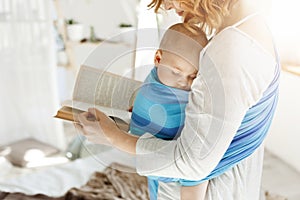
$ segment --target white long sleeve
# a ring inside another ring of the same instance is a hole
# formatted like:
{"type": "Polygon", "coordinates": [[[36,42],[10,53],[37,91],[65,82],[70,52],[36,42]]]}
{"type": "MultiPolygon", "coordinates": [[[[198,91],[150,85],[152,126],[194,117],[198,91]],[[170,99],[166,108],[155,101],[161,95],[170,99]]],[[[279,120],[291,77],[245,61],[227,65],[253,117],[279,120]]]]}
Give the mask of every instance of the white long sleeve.
{"type": "Polygon", "coordinates": [[[215,37],[202,52],[200,58],[200,69],[197,78],[194,80],[189,98],[189,102],[186,108],[186,115],[185,126],[179,138],[175,141],[166,141],[156,138],[149,134],[145,134],[138,140],[136,149],[137,155],[137,170],[139,174],[149,176],[147,175],[181,178],[191,180],[199,180],[205,177],[214,169],[221,159],[229,146],[240,125],[247,110],[258,101],[273,79],[276,64],[275,59],[253,40],[235,28],[231,27],[224,30],[215,37]]]}

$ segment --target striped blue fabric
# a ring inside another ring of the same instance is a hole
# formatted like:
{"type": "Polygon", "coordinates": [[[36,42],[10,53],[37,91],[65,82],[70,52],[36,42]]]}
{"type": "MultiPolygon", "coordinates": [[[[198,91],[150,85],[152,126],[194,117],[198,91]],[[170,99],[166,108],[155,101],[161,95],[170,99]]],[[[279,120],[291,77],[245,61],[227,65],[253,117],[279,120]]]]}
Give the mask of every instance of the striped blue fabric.
{"type": "Polygon", "coordinates": [[[260,146],[267,134],[271,124],[275,111],[278,100],[279,86],[280,67],[278,65],[276,68],[275,75],[273,80],[267,89],[263,94],[262,98],[253,106],[247,111],[238,130],[225,154],[214,170],[204,179],[197,181],[178,180],[181,184],[187,186],[191,186],[196,185],[206,180],[209,180],[222,174],[241,161],[249,156],[260,146]]]}
{"type": "MultiPolygon", "coordinates": [[[[145,80],[142,86],[139,90],[135,99],[131,118],[130,129],[130,133],[140,136],[147,132],[150,133],[156,137],[168,140],[176,138],[180,133],[183,127],[185,118],[185,108],[188,101],[188,91],[183,90],[166,86],[159,81],[156,68],[155,66],[145,80]]],[[[157,197],[159,181],[167,182],[174,181],[179,181],[180,179],[157,177],[148,177],[148,187],[150,196],[150,200],[156,200],[157,197]]],[[[186,181],[190,184],[192,182],[186,181]]]]}
{"type": "MultiPolygon", "coordinates": [[[[188,92],[183,90],[168,87],[160,83],[157,75],[156,68],[153,69],[146,79],[139,91],[133,107],[132,120],[130,128],[132,134],[141,135],[147,132],[152,134],[159,138],[170,140],[179,136],[184,124],[185,113],[184,110],[188,100],[188,92]]],[[[243,120],[229,147],[221,160],[214,170],[209,175],[203,179],[198,181],[192,181],[180,179],[155,177],[148,177],[150,193],[157,193],[157,187],[154,191],[155,186],[158,186],[158,180],[163,182],[178,181],[184,186],[191,186],[200,184],[200,183],[218,176],[222,174],[253,153],[262,143],[270,127],[277,103],[278,99],[278,87],[279,83],[280,67],[277,66],[273,80],[257,104],[253,106],[247,111],[243,120]]],[[[156,199],[155,194],[152,194],[152,200],[156,199]]]]}

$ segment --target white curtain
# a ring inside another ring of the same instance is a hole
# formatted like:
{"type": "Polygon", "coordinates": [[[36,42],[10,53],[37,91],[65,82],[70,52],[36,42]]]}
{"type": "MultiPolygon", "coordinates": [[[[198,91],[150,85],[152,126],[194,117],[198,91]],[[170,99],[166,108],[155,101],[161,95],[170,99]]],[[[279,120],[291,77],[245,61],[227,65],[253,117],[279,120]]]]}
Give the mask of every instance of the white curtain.
{"type": "Polygon", "coordinates": [[[53,32],[53,23],[51,9],[51,0],[0,0],[0,96],[0,146],[22,139],[29,137],[33,137],[61,148],[65,146],[62,123],[52,118],[58,107],[58,98],[56,80],[55,40],[53,32]]]}

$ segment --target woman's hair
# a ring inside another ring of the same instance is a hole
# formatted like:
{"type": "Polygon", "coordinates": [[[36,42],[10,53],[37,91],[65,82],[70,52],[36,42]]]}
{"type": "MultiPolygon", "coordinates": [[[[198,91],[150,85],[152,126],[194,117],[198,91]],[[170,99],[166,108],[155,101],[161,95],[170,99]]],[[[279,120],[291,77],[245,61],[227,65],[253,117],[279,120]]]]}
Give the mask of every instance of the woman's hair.
{"type": "Polygon", "coordinates": [[[153,1],[149,4],[148,3],[148,7],[151,8],[149,9],[154,8],[155,13],[157,13],[163,1],[164,0],[151,0],[153,1]]]}
{"type": "MultiPolygon", "coordinates": [[[[214,29],[218,29],[222,23],[223,18],[228,15],[229,15],[229,11],[231,7],[237,0],[172,0],[179,2],[181,8],[185,11],[185,15],[191,14],[194,17],[189,17],[187,22],[192,29],[195,25],[199,26],[202,30],[208,34],[212,33],[214,29]]],[[[164,0],[154,0],[147,6],[150,8],[154,8],[155,12],[157,12],[164,0]]]]}
{"type": "Polygon", "coordinates": [[[178,24],[174,24],[167,29],[161,41],[160,47],[161,49],[161,46],[165,46],[164,48],[174,44],[174,38],[175,36],[175,40],[181,40],[188,41],[184,38],[189,38],[188,40],[196,42],[198,46],[202,47],[206,46],[208,41],[207,40],[205,33],[200,29],[198,28],[196,32],[197,33],[192,32],[189,28],[185,26],[185,23],[176,23],[178,24]],[[170,39],[169,37],[173,37],[172,36],[174,37],[170,39]],[[183,37],[186,36],[188,37],[183,37]]]}

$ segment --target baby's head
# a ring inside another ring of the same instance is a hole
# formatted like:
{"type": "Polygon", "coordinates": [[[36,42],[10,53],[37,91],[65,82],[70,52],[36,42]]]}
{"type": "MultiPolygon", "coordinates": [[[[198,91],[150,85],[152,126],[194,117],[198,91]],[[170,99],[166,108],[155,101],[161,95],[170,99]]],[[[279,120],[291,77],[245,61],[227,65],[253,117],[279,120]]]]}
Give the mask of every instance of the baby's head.
{"type": "Polygon", "coordinates": [[[207,43],[206,35],[199,29],[199,30],[196,34],[191,32],[188,28],[186,28],[182,22],[177,24],[173,25],[167,30],[162,39],[160,45],[159,49],[156,51],[154,60],[157,68],[158,77],[162,83],[169,86],[186,90],[189,90],[193,80],[196,76],[199,66],[199,58],[200,52],[207,43]]]}

